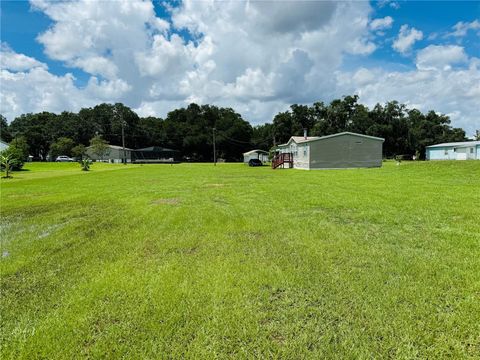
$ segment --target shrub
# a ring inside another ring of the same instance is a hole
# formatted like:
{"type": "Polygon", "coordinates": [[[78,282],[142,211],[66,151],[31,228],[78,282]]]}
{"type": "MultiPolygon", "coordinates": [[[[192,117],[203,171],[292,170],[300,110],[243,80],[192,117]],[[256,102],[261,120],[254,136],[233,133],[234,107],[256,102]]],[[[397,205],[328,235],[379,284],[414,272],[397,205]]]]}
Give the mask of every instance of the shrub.
{"type": "MultiPolygon", "coordinates": [[[[24,164],[28,157],[28,145],[26,140],[22,135],[20,137],[13,139],[10,143],[8,148],[1,152],[1,155],[6,156],[10,159],[10,170],[16,171],[21,170],[24,164]]],[[[1,165],[2,169],[4,168],[4,165],[1,165]]]]}
{"type": "Polygon", "coordinates": [[[109,146],[108,142],[98,135],[95,136],[95,137],[90,140],[90,148],[93,154],[97,156],[100,160],[103,160],[103,157],[107,154],[109,150],[109,146]]]}
{"type": "Polygon", "coordinates": [[[79,161],[81,168],[82,171],[89,171],[91,166],[92,162],[90,159],[86,158],[79,161]]]}
{"type": "Polygon", "coordinates": [[[2,169],[5,173],[4,179],[5,178],[9,178],[11,177],[10,174],[12,162],[12,159],[11,154],[3,154],[3,152],[0,156],[0,162],[2,169]]]}
{"type": "Polygon", "coordinates": [[[14,146],[10,146],[9,148],[1,152],[2,160],[1,165],[2,171],[5,167],[3,158],[4,159],[8,158],[9,166],[9,170],[16,171],[21,170],[24,164],[25,160],[24,154],[22,150],[14,146]]]}
{"type": "Polygon", "coordinates": [[[76,158],[77,160],[81,160],[83,159],[85,154],[86,154],[86,148],[83,144],[79,144],[72,148],[71,151],[72,156],[76,158]]]}
{"type": "Polygon", "coordinates": [[[50,149],[50,158],[54,160],[59,156],[62,155],[71,156],[72,154],[72,148],[73,150],[75,144],[73,140],[69,138],[65,137],[61,137],[51,144],[50,149]]]}

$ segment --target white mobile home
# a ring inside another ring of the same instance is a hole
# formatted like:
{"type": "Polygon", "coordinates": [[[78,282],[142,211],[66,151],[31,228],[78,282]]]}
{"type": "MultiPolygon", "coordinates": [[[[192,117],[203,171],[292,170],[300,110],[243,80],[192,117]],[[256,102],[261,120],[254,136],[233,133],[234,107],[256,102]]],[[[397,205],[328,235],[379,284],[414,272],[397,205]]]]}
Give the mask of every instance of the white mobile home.
{"type": "Polygon", "coordinates": [[[384,139],[366,135],[348,132],[341,133],[319,137],[308,137],[292,136],[288,142],[277,147],[278,154],[276,161],[273,162],[272,167],[291,167],[299,169],[308,169],[348,168],[367,167],[382,167],[382,151],[384,139]],[[278,163],[283,161],[283,165],[278,163]]]}
{"type": "Polygon", "coordinates": [[[480,160],[480,141],[469,141],[467,142],[459,142],[445,143],[428,146],[426,148],[426,159],[429,160],[480,160]]]}

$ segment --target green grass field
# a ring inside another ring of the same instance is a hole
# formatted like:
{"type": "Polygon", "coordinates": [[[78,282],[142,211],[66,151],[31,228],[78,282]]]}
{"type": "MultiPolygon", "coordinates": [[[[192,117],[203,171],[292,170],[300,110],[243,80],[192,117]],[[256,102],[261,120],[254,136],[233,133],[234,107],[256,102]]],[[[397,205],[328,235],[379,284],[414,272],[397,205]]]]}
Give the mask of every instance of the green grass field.
{"type": "Polygon", "coordinates": [[[480,358],[480,162],[449,162],[385,163],[382,169],[304,171],[246,167],[242,164],[130,165],[93,164],[91,172],[81,172],[78,164],[26,164],[26,171],[14,173],[14,179],[1,180],[1,359],[146,358],[281,358],[285,359],[358,358],[480,358]]]}

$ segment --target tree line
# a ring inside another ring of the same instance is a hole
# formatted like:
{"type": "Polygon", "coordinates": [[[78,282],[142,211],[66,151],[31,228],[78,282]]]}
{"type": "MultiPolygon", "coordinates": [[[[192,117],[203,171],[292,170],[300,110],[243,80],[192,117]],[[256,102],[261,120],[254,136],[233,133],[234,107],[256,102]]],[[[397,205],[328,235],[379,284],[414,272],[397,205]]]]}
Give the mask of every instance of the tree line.
{"type": "Polygon", "coordinates": [[[229,161],[239,160],[243,152],[248,151],[251,145],[252,126],[232,109],[206,105],[191,104],[187,107],[171,111],[165,119],[154,117],[140,117],[128,107],[120,103],[114,104],[103,103],[92,108],[81,109],[78,113],[64,112],[57,114],[46,112],[24,114],[16,118],[8,125],[3,115],[1,137],[8,142],[15,138],[22,138],[27,142],[30,155],[37,159],[46,159],[49,154],[50,158],[60,155],[74,156],[101,138],[109,144],[122,145],[122,125],[124,129],[126,147],[134,149],[157,146],[179,150],[184,157],[194,161],[208,161],[212,160],[213,129],[216,128],[217,155],[229,161]]]}
{"type": "Polygon", "coordinates": [[[334,100],[330,103],[316,102],[311,106],[293,104],[288,111],[281,112],[275,116],[272,123],[259,126],[255,128],[254,137],[263,146],[271,146],[272,142],[261,142],[261,139],[270,137],[274,144],[285,143],[292,135],[303,136],[303,129],[307,130],[309,136],[322,136],[347,131],[384,138],[383,151],[385,157],[392,157],[400,155],[413,155],[422,160],[425,156],[425,147],[437,143],[461,141],[467,140],[465,132],[462,128],[453,128],[447,115],[439,114],[432,110],[424,113],[416,109],[410,109],[404,104],[394,101],[388,102],[383,105],[377,104],[371,109],[358,102],[358,96],[354,95],[334,100]]]}
{"type": "Polygon", "coordinates": [[[385,138],[383,150],[386,157],[408,154],[423,158],[426,146],[437,143],[466,140],[465,130],[451,127],[449,117],[432,111],[425,113],[394,101],[376,105],[371,109],[359,103],[356,95],[334,100],[328,104],[316,102],[311,105],[292,105],[288,111],[277,113],[271,123],[253,126],[232,109],[208,105],[191,104],[184,108],[176,109],[168,113],[165,119],[157,117],[140,117],[128,107],[120,103],[114,104],[103,103],[92,108],[84,108],[77,112],[64,112],[57,114],[47,112],[23,114],[8,124],[5,117],[1,116],[0,133],[2,140],[8,142],[15,141],[28,149],[28,153],[36,159],[44,159],[58,155],[76,156],[94,141],[102,140],[114,145],[122,145],[122,125],[124,129],[126,147],[135,149],[153,146],[158,146],[179,150],[184,158],[194,161],[211,161],[213,157],[212,148],[214,131],[216,136],[217,156],[228,161],[236,161],[242,159],[242,153],[253,148],[268,150],[278,144],[286,142],[293,135],[301,136],[305,128],[310,136],[319,136],[348,131],[385,138]]]}

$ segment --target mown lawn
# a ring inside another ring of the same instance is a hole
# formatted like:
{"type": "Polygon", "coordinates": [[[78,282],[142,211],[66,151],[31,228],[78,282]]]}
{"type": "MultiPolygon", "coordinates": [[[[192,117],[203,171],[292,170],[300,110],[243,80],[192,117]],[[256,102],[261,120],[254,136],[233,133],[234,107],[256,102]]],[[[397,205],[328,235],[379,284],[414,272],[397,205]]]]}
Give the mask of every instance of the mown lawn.
{"type": "Polygon", "coordinates": [[[451,162],[385,163],[382,169],[304,171],[246,167],[241,164],[196,164],[131,166],[94,164],[90,173],[80,172],[78,164],[29,164],[12,179],[1,181],[1,359],[146,358],[282,358],[286,359],[321,358],[480,358],[480,162],[451,162]]]}

